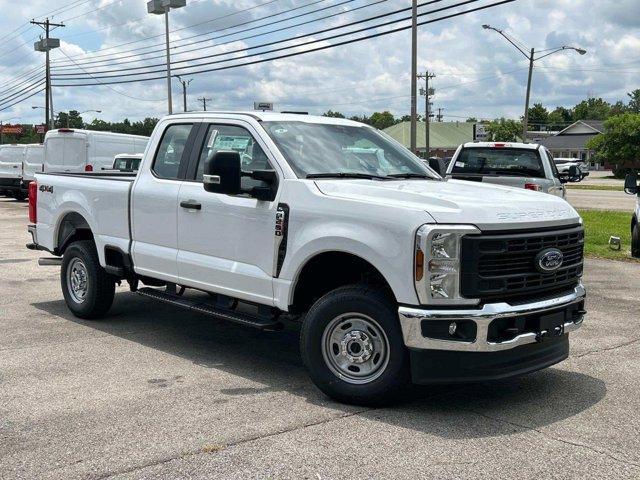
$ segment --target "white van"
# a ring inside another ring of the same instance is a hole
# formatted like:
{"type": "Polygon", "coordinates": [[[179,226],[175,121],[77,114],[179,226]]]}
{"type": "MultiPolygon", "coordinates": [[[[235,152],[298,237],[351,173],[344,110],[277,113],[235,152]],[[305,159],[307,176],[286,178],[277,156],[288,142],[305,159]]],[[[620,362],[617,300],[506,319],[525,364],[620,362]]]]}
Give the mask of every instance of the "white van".
{"type": "Polygon", "coordinates": [[[9,196],[14,196],[15,198],[22,199],[27,198],[21,193],[22,171],[22,162],[26,145],[7,144],[5,145],[0,145],[0,193],[9,196]]]}
{"type": "Polygon", "coordinates": [[[104,168],[111,169],[115,155],[123,153],[134,153],[146,150],[148,137],[126,134],[86,130],[61,128],[47,132],[44,141],[44,172],[53,173],[51,172],[70,173],[100,171],[104,168]]]}
{"type": "Polygon", "coordinates": [[[43,172],[44,156],[44,146],[41,144],[28,144],[25,149],[22,164],[22,182],[25,189],[28,187],[28,183],[35,180],[35,172],[43,172]]]}

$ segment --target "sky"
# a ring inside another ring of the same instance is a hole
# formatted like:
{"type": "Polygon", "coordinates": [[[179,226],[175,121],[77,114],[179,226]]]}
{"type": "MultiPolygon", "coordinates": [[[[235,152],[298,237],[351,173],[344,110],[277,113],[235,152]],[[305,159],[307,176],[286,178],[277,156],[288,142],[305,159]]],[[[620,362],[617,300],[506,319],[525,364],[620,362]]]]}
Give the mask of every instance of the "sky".
{"type": "MultiPolygon", "coordinates": [[[[278,55],[264,50],[292,47],[277,53],[298,52],[411,24],[407,20],[334,39],[326,37],[407,17],[410,11],[324,33],[318,31],[411,6],[409,0],[186,0],[187,6],[170,12],[171,43],[175,72],[191,82],[188,87],[188,110],[202,110],[197,98],[210,98],[208,108],[252,110],[254,101],[273,102],[276,110],[294,110],[320,114],[330,109],[351,116],[386,110],[400,116],[410,112],[410,30],[297,56],[194,75],[192,71],[244,63],[240,58],[249,54],[252,61],[278,55]],[[248,48],[301,35],[305,37],[268,47],[248,48]],[[215,60],[215,65],[194,67],[215,60]],[[311,40],[319,43],[300,45],[311,40]]],[[[560,105],[570,107],[589,96],[602,97],[611,102],[627,99],[626,93],[640,87],[640,11],[637,0],[518,0],[495,7],[418,27],[418,70],[435,73],[433,109],[443,108],[445,121],[463,121],[467,118],[518,118],[523,112],[528,60],[495,31],[482,29],[484,23],[503,30],[525,49],[547,50],[567,44],[588,50],[585,56],[566,50],[536,62],[531,103],[540,102],[551,109],[560,105]]],[[[32,18],[42,19],[48,14],[52,21],[65,23],[51,34],[61,40],[61,48],[51,51],[54,110],[102,110],[83,114],[85,122],[97,117],[109,121],[164,116],[167,112],[167,91],[165,79],[142,82],[136,76],[104,78],[124,73],[157,72],[145,76],[164,76],[164,17],[148,14],[144,0],[32,0],[28,2],[0,1],[0,109],[38,90],[39,68],[44,65],[44,53],[34,52],[33,43],[43,30],[28,23],[32,18]],[[131,83],[104,85],[100,83],[133,78],[131,83]],[[15,96],[28,86],[32,91],[15,96]]],[[[44,111],[44,93],[40,93],[0,112],[0,121],[42,123],[44,111]]],[[[482,0],[422,16],[420,22],[500,1],[482,0]]],[[[453,6],[464,0],[421,1],[420,13],[453,6]]],[[[176,78],[172,82],[174,111],[182,111],[182,87],[176,78]]],[[[418,111],[424,111],[424,97],[418,97],[418,111]]]]}

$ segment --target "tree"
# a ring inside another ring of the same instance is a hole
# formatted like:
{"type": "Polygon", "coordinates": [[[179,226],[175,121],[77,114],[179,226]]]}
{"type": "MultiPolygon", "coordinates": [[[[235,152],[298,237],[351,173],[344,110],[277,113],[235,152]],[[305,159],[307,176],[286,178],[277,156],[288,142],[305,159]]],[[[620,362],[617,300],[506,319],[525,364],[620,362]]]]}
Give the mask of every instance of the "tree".
{"type": "Polygon", "coordinates": [[[77,110],[71,110],[67,112],[62,111],[58,112],[54,121],[54,128],[84,128],[84,123],[82,118],[77,110]]]}
{"type": "Polygon", "coordinates": [[[391,126],[396,123],[394,116],[388,110],[383,112],[376,112],[371,115],[370,120],[370,124],[377,129],[382,130],[391,126]]]}
{"type": "Polygon", "coordinates": [[[609,114],[611,116],[619,115],[625,113],[629,111],[629,109],[627,105],[625,105],[623,101],[618,100],[615,104],[612,105],[609,114]]]}
{"type": "Polygon", "coordinates": [[[601,98],[590,98],[583,101],[574,107],[573,112],[574,110],[573,120],[605,120],[610,116],[611,110],[611,106],[608,102],[601,98]]]}
{"type": "Polygon", "coordinates": [[[640,89],[635,89],[635,90],[627,94],[630,99],[629,103],[628,104],[628,110],[633,113],[640,113],[640,89]]]}
{"type": "Polygon", "coordinates": [[[604,122],[604,132],[589,140],[585,146],[594,151],[599,159],[603,160],[616,166],[616,171],[623,171],[627,165],[632,165],[640,160],[640,114],[630,113],[626,113],[621,115],[611,117],[604,122]]]}
{"type": "Polygon", "coordinates": [[[336,111],[328,110],[328,111],[322,114],[322,116],[327,117],[335,118],[339,118],[343,119],[346,117],[341,113],[336,111]]]}
{"type": "Polygon", "coordinates": [[[535,131],[539,131],[543,130],[543,127],[547,125],[549,117],[549,113],[547,109],[540,103],[535,103],[534,106],[529,108],[528,112],[529,116],[528,121],[529,126],[529,130],[535,131]]]}
{"type": "Polygon", "coordinates": [[[548,116],[548,126],[550,130],[562,130],[568,126],[569,124],[573,122],[573,115],[572,111],[564,107],[560,106],[554,109],[548,116]]]}
{"type": "Polygon", "coordinates": [[[468,117],[465,122],[468,123],[478,123],[478,119],[475,117],[468,117]]]}
{"type": "Polygon", "coordinates": [[[520,140],[520,135],[522,131],[522,127],[521,123],[510,119],[501,118],[490,122],[487,126],[487,134],[488,141],[516,142],[520,140]]]}

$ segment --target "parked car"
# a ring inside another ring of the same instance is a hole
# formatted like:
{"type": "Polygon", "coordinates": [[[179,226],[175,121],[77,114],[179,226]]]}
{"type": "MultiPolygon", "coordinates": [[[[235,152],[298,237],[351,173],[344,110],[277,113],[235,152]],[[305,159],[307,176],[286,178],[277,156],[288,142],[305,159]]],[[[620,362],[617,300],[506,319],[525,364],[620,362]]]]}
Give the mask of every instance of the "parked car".
{"type": "Polygon", "coordinates": [[[22,188],[22,163],[25,149],[25,145],[11,144],[0,145],[0,193],[4,195],[13,197],[20,201],[26,199],[26,193],[22,188]]]}
{"type": "Polygon", "coordinates": [[[45,136],[44,143],[45,154],[44,167],[45,172],[73,173],[99,171],[105,168],[112,168],[115,155],[123,153],[131,153],[144,151],[148,141],[148,137],[125,134],[86,130],[62,128],[48,131],[45,136]]]}
{"type": "Polygon", "coordinates": [[[571,173],[569,171],[571,166],[575,166],[579,168],[580,172],[580,180],[582,180],[589,175],[589,167],[585,162],[580,159],[574,158],[553,158],[559,173],[567,176],[571,173]]]}
{"type": "Polygon", "coordinates": [[[583,323],[585,290],[582,283],[584,233],[579,215],[568,203],[554,196],[494,185],[443,179],[400,144],[368,126],[344,119],[263,112],[203,112],[168,116],[157,123],[137,174],[36,174],[37,182],[30,185],[30,249],[48,251],[57,257],[42,262],[60,264],[62,293],[71,312],[82,319],[104,317],[113,302],[116,281],[127,281],[131,290],[154,300],[251,327],[274,330],[291,321],[301,324],[300,353],[313,381],[324,393],[344,402],[377,405],[396,398],[410,379],[418,384],[498,379],[535,371],[568,358],[570,333],[583,323]]]}
{"type": "Polygon", "coordinates": [[[639,224],[640,216],[640,187],[638,184],[638,177],[636,173],[629,173],[625,179],[625,186],[624,190],[628,194],[637,196],[636,207],[631,219],[631,252],[633,257],[640,258],[640,222],[639,224]]]}
{"type": "Polygon", "coordinates": [[[123,172],[138,172],[140,164],[143,157],[142,153],[137,154],[119,154],[115,156],[113,164],[111,168],[113,170],[123,172]]]}
{"type": "Polygon", "coordinates": [[[553,160],[551,153],[543,146],[536,144],[492,142],[474,142],[461,145],[457,150],[449,165],[446,176],[455,179],[475,181],[522,188],[551,194],[564,198],[566,194],[564,183],[571,181],[578,181],[580,174],[577,168],[573,168],[568,176],[560,175],[553,160]]]}
{"type": "Polygon", "coordinates": [[[42,172],[44,167],[44,146],[41,144],[26,144],[22,164],[22,188],[24,192],[28,192],[28,185],[30,182],[35,180],[35,172],[42,172]]]}

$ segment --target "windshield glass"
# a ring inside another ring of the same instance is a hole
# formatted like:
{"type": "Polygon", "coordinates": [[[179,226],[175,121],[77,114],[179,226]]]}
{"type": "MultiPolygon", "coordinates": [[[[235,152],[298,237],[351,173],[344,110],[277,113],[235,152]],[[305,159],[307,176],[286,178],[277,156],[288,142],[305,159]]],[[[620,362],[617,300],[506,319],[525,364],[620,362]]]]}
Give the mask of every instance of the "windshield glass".
{"type": "Polygon", "coordinates": [[[456,174],[485,175],[508,176],[523,176],[540,178],[544,178],[544,171],[542,163],[536,150],[530,150],[502,148],[466,148],[461,150],[460,154],[456,160],[451,173],[456,174]]]}
{"type": "Polygon", "coordinates": [[[386,178],[390,176],[397,175],[438,178],[421,160],[411,154],[408,150],[392,141],[372,128],[357,126],[321,124],[294,121],[290,122],[264,122],[263,125],[299,178],[316,175],[329,174],[357,175],[386,178]]]}

